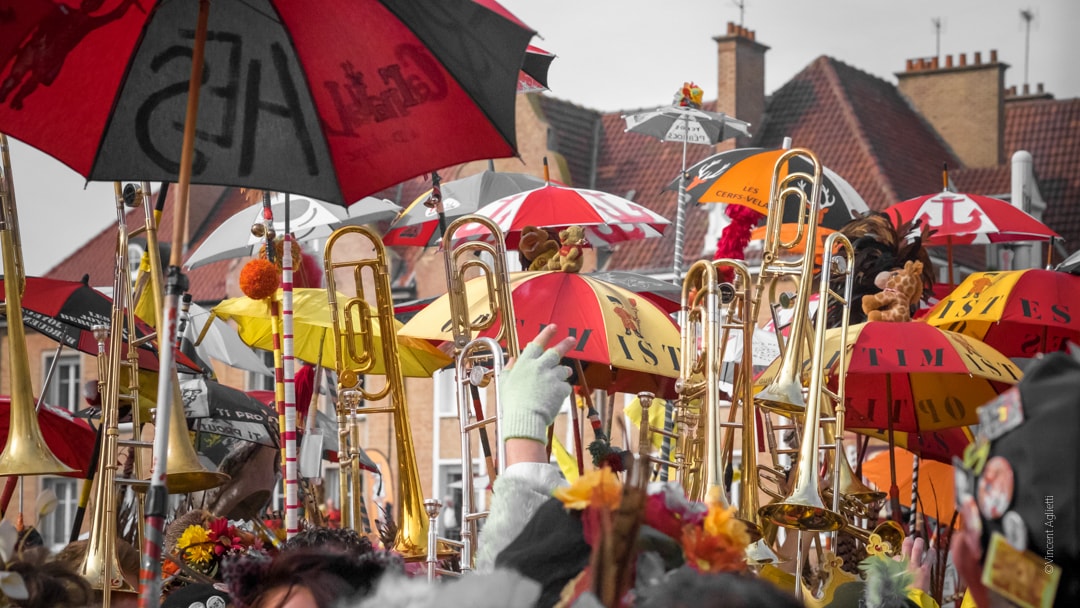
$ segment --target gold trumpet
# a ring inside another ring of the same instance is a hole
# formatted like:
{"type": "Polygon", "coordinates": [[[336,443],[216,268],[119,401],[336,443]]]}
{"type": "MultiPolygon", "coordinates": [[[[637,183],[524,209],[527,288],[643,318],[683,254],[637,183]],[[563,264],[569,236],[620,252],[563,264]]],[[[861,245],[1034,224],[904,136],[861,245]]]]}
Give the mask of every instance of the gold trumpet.
{"type": "MultiPolygon", "coordinates": [[[[388,263],[384,245],[376,233],[364,226],[347,226],[337,230],[328,238],[324,251],[324,265],[334,334],[337,363],[339,397],[347,391],[354,391],[366,401],[378,401],[389,397],[390,405],[386,407],[364,407],[357,410],[366,414],[384,413],[392,415],[399,459],[394,520],[398,526],[394,549],[409,561],[423,560],[427,553],[428,520],[421,493],[421,487],[407,410],[405,389],[397,345],[388,263]],[[364,296],[364,280],[367,275],[373,280],[378,319],[382,334],[382,355],[387,383],[377,392],[366,390],[361,377],[368,374],[375,368],[374,329],[371,310],[364,296]],[[334,258],[335,245],[347,235],[368,241],[364,249],[372,251],[371,257],[339,261],[334,258]],[[335,272],[340,269],[349,270],[355,283],[355,295],[338,307],[335,272]]],[[[350,489],[354,496],[361,492],[358,486],[350,489]]],[[[347,493],[342,495],[342,506],[346,504],[347,493]]]]}
{"type": "Polygon", "coordinates": [[[60,461],[47,446],[38,423],[29,366],[25,334],[22,318],[22,294],[25,287],[25,275],[7,136],[0,133],[0,154],[3,172],[3,183],[0,191],[0,241],[4,270],[5,301],[4,310],[8,320],[7,324],[10,367],[10,400],[9,431],[6,445],[0,456],[0,476],[44,475],[70,473],[75,471],[60,461]]]}
{"type": "Polygon", "coordinates": [[[454,340],[455,358],[455,380],[461,439],[462,496],[461,503],[461,568],[463,572],[472,569],[479,521],[487,517],[488,512],[475,510],[475,488],[472,482],[473,458],[472,432],[478,431],[485,454],[489,479],[493,482],[505,468],[505,450],[498,424],[502,416],[497,382],[504,362],[504,352],[498,342],[506,343],[505,356],[513,358],[519,354],[514,308],[509,283],[504,236],[498,225],[488,218],[476,215],[466,215],[456,219],[447,226],[442,237],[448,296],[451,314],[450,325],[454,340]],[[465,287],[466,273],[476,271],[485,283],[487,310],[479,315],[470,310],[465,287]],[[479,240],[466,241],[454,247],[455,232],[469,224],[480,224],[491,234],[491,242],[479,240]],[[493,381],[495,385],[496,415],[485,417],[480,400],[480,391],[486,389],[493,381]],[[499,329],[494,338],[472,338],[475,333],[493,327],[497,322],[499,329]],[[495,440],[494,455],[487,433],[488,428],[494,428],[495,440]]]}

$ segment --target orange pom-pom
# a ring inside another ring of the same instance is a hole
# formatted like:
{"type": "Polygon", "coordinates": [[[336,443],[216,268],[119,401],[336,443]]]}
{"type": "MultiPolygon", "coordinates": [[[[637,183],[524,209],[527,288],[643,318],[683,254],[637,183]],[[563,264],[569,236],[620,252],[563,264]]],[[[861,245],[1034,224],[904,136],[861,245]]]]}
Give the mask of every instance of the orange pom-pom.
{"type": "Polygon", "coordinates": [[[242,291],[247,297],[257,300],[261,300],[271,297],[279,287],[281,278],[279,267],[264,259],[257,258],[249,261],[242,269],[239,278],[239,285],[242,291]]]}

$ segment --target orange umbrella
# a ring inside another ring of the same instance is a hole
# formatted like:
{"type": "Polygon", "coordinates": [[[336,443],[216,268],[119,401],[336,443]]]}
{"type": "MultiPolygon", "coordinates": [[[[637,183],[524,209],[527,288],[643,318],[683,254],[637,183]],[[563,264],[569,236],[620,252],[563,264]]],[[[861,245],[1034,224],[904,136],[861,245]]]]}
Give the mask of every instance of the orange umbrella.
{"type": "MultiPolygon", "coordinates": [[[[945,522],[950,522],[956,509],[954,491],[954,466],[930,460],[920,459],[919,470],[918,509],[926,516],[945,522]]],[[[902,505],[911,507],[912,499],[913,453],[901,448],[895,448],[896,482],[900,487],[899,500],[902,505]]],[[[882,450],[871,457],[863,464],[862,475],[880,488],[888,488],[891,484],[890,460],[888,450],[882,450]]]]}

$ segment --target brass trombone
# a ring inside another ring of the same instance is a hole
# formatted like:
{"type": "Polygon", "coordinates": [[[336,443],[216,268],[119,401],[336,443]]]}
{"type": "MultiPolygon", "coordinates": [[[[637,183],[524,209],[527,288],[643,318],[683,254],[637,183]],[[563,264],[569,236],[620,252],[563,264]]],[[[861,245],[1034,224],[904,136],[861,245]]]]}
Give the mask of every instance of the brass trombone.
{"type": "MultiPolygon", "coordinates": [[[[397,345],[388,263],[384,245],[376,233],[364,226],[349,226],[337,229],[327,240],[324,251],[324,264],[329,304],[333,325],[337,363],[339,399],[347,391],[354,391],[366,401],[378,401],[389,397],[390,405],[386,407],[364,407],[357,410],[366,414],[384,413],[392,415],[399,461],[396,479],[396,514],[397,534],[394,549],[410,561],[425,559],[427,552],[428,520],[422,497],[414,445],[407,412],[405,389],[397,345]],[[354,236],[373,252],[369,257],[339,261],[335,259],[335,246],[345,236],[354,236]],[[378,321],[382,332],[382,352],[377,354],[374,348],[374,327],[371,310],[364,296],[365,275],[373,279],[378,321]],[[354,294],[338,307],[335,271],[349,269],[355,284],[354,294]],[[377,392],[366,389],[361,377],[371,373],[380,354],[383,359],[386,378],[386,385],[377,392]]],[[[360,487],[353,487],[350,492],[355,496],[360,493],[360,487]]],[[[347,495],[342,495],[343,519],[347,495]]]]}
{"type": "MultiPolygon", "coordinates": [[[[691,500],[704,501],[726,507],[730,504],[724,484],[718,429],[720,360],[721,348],[718,315],[718,285],[716,268],[712,263],[702,260],[691,265],[683,280],[681,306],[684,323],[681,333],[680,376],[676,384],[678,395],[675,414],[675,462],[661,462],[661,466],[675,466],[676,480],[681,483],[691,500]]],[[[648,425],[647,418],[641,424],[648,425]]]]}
{"type": "Polygon", "coordinates": [[[38,422],[29,365],[21,303],[25,282],[25,275],[7,136],[0,133],[0,160],[3,172],[0,192],[0,241],[5,277],[5,300],[4,311],[7,317],[8,344],[10,363],[10,400],[9,431],[6,445],[0,456],[0,476],[44,475],[70,473],[75,471],[58,459],[45,443],[38,422]]]}
{"type": "Polygon", "coordinates": [[[493,482],[505,468],[505,451],[498,425],[502,413],[497,382],[503,365],[504,353],[498,342],[506,342],[506,357],[518,357],[519,350],[503,233],[496,223],[484,216],[466,215],[456,219],[447,226],[442,238],[449,304],[451,314],[450,325],[454,339],[456,393],[461,435],[462,496],[461,505],[461,567],[463,572],[472,569],[479,521],[487,517],[488,512],[475,510],[472,432],[478,431],[485,452],[489,479],[493,482]],[[487,310],[479,315],[470,310],[465,287],[466,274],[474,270],[485,283],[487,310]],[[455,234],[461,227],[476,223],[486,228],[491,235],[491,242],[475,240],[454,245],[455,234]],[[480,391],[486,389],[493,381],[495,385],[496,415],[485,417],[480,401],[480,391]],[[493,338],[472,338],[475,333],[493,327],[497,322],[499,330],[493,338]],[[494,464],[491,443],[487,433],[488,427],[495,430],[494,464]]]}
{"type": "MultiPolygon", "coordinates": [[[[133,291],[128,255],[129,236],[146,231],[152,290],[155,298],[155,312],[160,310],[162,295],[154,216],[148,199],[137,190],[128,198],[118,181],[114,186],[118,228],[110,325],[95,328],[95,336],[99,343],[99,381],[103,386],[101,423],[103,431],[101,451],[95,476],[95,491],[88,546],[80,572],[94,588],[102,591],[103,605],[108,608],[112,592],[136,593],[136,589],[121,576],[116,555],[118,487],[124,485],[143,490],[150,484],[145,480],[119,478],[117,474],[120,446],[131,447],[136,471],[141,472],[140,448],[152,447],[152,443],[136,439],[124,440],[119,437],[119,412],[123,404],[131,407],[132,427],[137,436],[142,424],[140,413],[138,347],[155,337],[155,332],[137,339],[134,310],[136,298],[133,291]],[[129,233],[125,205],[136,205],[142,201],[146,215],[144,227],[129,233]]],[[[179,391],[178,379],[173,377],[174,404],[169,436],[166,482],[170,492],[183,493],[215,487],[229,479],[227,475],[206,470],[189,439],[179,391]]],[[[172,348],[172,344],[162,344],[159,348],[172,348]]],[[[163,368],[159,373],[171,373],[163,368]]]]}
{"type": "Polygon", "coordinates": [[[773,381],[754,397],[761,408],[793,413],[802,412],[806,405],[801,377],[803,343],[809,345],[810,325],[809,307],[815,263],[814,250],[817,243],[818,213],[822,179],[822,166],[814,154],[806,149],[791,149],[779,157],[774,165],[758,288],[758,298],[755,303],[754,319],[757,315],[766,284],[769,288],[771,303],[779,279],[786,277],[795,278],[799,287],[794,300],[793,319],[789,338],[786,343],[782,340],[778,327],[777,336],[782,356],[781,367],[773,381]],[[790,241],[782,241],[784,207],[790,197],[798,205],[796,233],[790,241]],[[781,180],[780,173],[789,161],[800,155],[810,160],[814,173],[790,172],[781,180]],[[785,259],[785,254],[804,243],[804,253],[795,259],[785,259]],[[809,197],[797,184],[808,180],[813,186],[809,197]]]}

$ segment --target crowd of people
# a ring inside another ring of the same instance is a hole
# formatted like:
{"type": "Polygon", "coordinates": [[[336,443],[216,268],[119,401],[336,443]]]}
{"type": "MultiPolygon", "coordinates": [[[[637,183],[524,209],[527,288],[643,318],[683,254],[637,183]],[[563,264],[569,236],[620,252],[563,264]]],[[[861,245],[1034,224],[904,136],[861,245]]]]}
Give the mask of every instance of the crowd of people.
{"type": "MultiPolygon", "coordinates": [[[[162,605],[171,608],[348,608],[531,606],[596,606],[685,607],[800,606],[794,595],[757,573],[742,559],[749,540],[739,522],[717,508],[687,502],[671,485],[650,484],[647,501],[661,495],[660,520],[650,501],[631,518],[629,544],[615,542],[611,554],[597,548],[616,536],[634,484],[605,487],[611,477],[595,476],[583,495],[580,484],[569,485],[545,451],[546,431],[570,392],[570,369],[561,363],[573,339],[547,346],[556,331],[552,326],[541,333],[505,372],[500,384],[505,408],[503,426],[508,467],[494,483],[490,515],[480,535],[476,570],[460,578],[431,582],[398,556],[349,529],[311,526],[270,552],[240,552],[225,555],[212,575],[169,586],[162,605]],[[670,518],[702,522],[694,549],[675,536],[661,534],[670,518]],[[601,577],[623,580],[615,603],[601,601],[601,577]],[[619,547],[631,557],[620,566],[629,577],[605,571],[619,547]],[[737,548],[737,560],[716,557],[737,548]],[[596,509],[607,500],[612,509],[596,509]]],[[[1056,352],[1030,366],[1014,397],[997,403],[1009,425],[988,425],[985,453],[958,469],[971,478],[956,488],[963,520],[951,540],[952,558],[967,590],[963,606],[1074,606],[1080,599],[1080,520],[1078,497],[1080,447],[1073,436],[1080,425],[1080,363],[1070,355],[1056,352]],[[995,497],[1021,520],[988,511],[993,492],[1009,493],[995,497]],[[990,478],[989,470],[1008,464],[1009,486],[990,478]]],[[[0,588],[11,606],[63,608],[100,605],[102,595],[77,574],[87,547],[83,540],[52,556],[42,547],[24,547],[6,559],[4,571],[19,574],[19,585],[0,575],[0,588]]],[[[937,605],[929,595],[929,552],[922,539],[906,539],[902,553],[891,560],[873,554],[860,566],[866,580],[843,586],[817,605],[869,607],[937,605]]],[[[240,545],[245,533],[193,513],[174,522],[167,546],[182,553],[193,527],[205,526],[240,545]]],[[[121,541],[117,553],[123,577],[137,589],[138,551],[121,541]]],[[[112,593],[110,606],[135,605],[133,593],[112,593]]]]}

